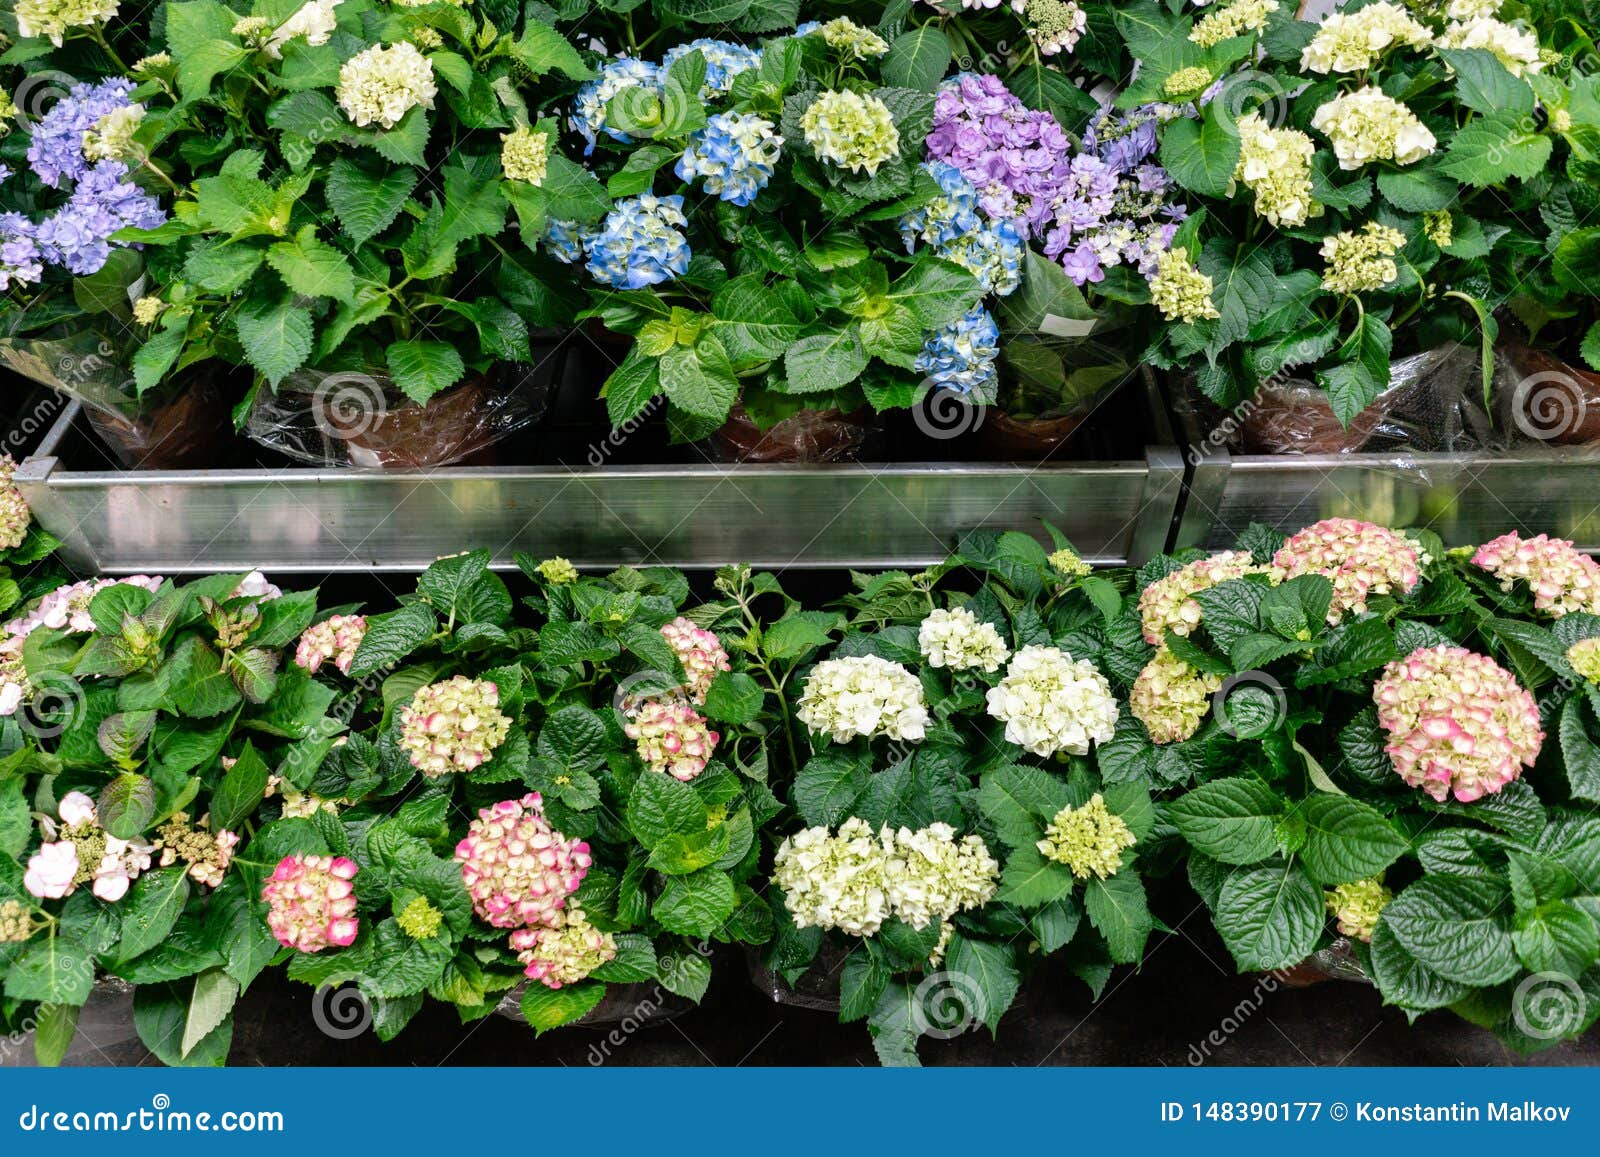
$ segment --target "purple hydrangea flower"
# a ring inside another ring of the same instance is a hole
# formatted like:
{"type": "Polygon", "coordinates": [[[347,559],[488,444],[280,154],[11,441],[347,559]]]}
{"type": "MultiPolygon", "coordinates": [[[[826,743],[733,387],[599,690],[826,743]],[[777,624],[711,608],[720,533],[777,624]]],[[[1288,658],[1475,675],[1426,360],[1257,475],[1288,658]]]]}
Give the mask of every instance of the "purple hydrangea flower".
{"type": "Polygon", "coordinates": [[[156,200],[126,178],[128,169],[119,161],[101,161],[84,174],[67,203],[32,229],[32,236],[44,261],[61,266],[81,277],[101,270],[110,254],[110,235],[125,227],[155,228],[168,219],[156,200]]]}
{"type": "Polygon", "coordinates": [[[31,168],[45,185],[60,188],[63,179],[78,180],[89,170],[89,163],[82,152],[84,136],[102,116],[117,109],[129,106],[133,83],[125,79],[111,78],[94,84],[78,83],[41,118],[34,130],[27,156],[31,168]]]}

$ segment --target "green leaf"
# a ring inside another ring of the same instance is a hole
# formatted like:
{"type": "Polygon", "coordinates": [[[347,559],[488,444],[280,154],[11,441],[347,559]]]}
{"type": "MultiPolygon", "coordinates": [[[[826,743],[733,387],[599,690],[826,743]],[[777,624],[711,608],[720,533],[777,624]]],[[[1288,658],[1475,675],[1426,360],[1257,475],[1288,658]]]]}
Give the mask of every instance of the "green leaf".
{"type": "Polygon", "coordinates": [[[690,348],[675,346],[659,359],[659,385],[673,405],[691,415],[718,421],[724,421],[738,396],[739,384],[726,351],[714,333],[706,333],[690,348]]]}
{"type": "Polygon", "coordinates": [[[230,1016],[240,991],[238,983],[221,968],[213,968],[200,973],[194,981],[179,1047],[180,1055],[187,1057],[230,1016]]]}
{"type": "MultiPolygon", "coordinates": [[[[100,823],[110,835],[120,839],[130,840],[138,836],[155,817],[156,791],[150,779],[137,773],[123,773],[115,778],[102,789],[96,801],[96,810],[100,823]]],[[[109,718],[107,723],[127,716],[117,715],[109,718]]],[[[148,716],[153,723],[154,713],[140,713],[148,716]]]]}
{"type": "Polygon", "coordinates": [[[662,984],[667,990],[696,1002],[702,1000],[709,987],[712,975],[711,965],[708,959],[697,950],[686,948],[659,957],[658,974],[662,984]]]}
{"type": "Polygon", "coordinates": [[[916,1043],[924,1025],[929,1023],[922,1005],[922,995],[909,984],[896,982],[888,985],[868,1019],[868,1029],[873,1041],[873,1047],[881,1064],[887,1067],[920,1067],[920,1061],[916,1052],[916,1043]]]}
{"type": "Polygon", "coordinates": [[[808,761],[796,777],[794,787],[794,805],[807,825],[833,827],[851,814],[855,804],[870,782],[870,765],[852,753],[834,750],[826,750],[808,761]]]}
{"type": "Polygon", "coordinates": [[[619,933],[614,936],[616,947],[616,957],[592,971],[591,978],[612,983],[638,983],[654,979],[657,975],[657,959],[655,949],[648,936],[636,933],[619,933]]]}
{"type": "Polygon", "coordinates": [[[386,359],[389,371],[395,383],[410,399],[422,405],[437,393],[454,385],[465,375],[466,370],[460,352],[447,342],[414,339],[394,342],[387,348],[386,359]]]}
{"type": "Polygon", "coordinates": [[[965,983],[949,985],[949,994],[971,1003],[964,1011],[963,1019],[983,1022],[994,1033],[997,1029],[999,1021],[1015,999],[1020,986],[1014,950],[1008,945],[958,935],[953,938],[944,968],[944,972],[964,978],[965,983]]]}
{"type": "Polygon", "coordinates": [[[1161,133],[1160,162],[1184,188],[1201,195],[1220,198],[1226,197],[1240,154],[1240,141],[1236,124],[1213,108],[1203,119],[1179,118],[1166,125],[1161,133]]]}
{"type": "MultiPolygon", "coordinates": [[[[1562,237],[1551,258],[1551,269],[1558,283],[1573,293],[1588,297],[1600,297],[1600,226],[1572,230],[1562,237]]],[[[1594,344],[1594,333],[1591,329],[1590,339],[1586,339],[1586,346],[1594,344]]]]}
{"type": "Polygon", "coordinates": [[[210,809],[213,830],[237,830],[252,815],[263,799],[269,778],[269,769],[252,744],[247,742],[234,765],[224,775],[214,794],[210,809]]]}
{"type": "Polygon", "coordinates": [[[1224,882],[1213,914],[1215,923],[1241,971],[1259,971],[1291,967],[1303,961],[1314,949],[1324,924],[1323,897],[1306,873],[1295,864],[1279,864],[1233,872],[1224,882]]]}
{"type": "MultiPolygon", "coordinates": [[[[605,995],[607,985],[593,981],[583,981],[557,989],[550,989],[539,983],[530,983],[525,987],[521,1000],[521,1011],[529,1026],[534,1029],[536,1036],[580,1019],[597,1005],[605,995]]],[[[530,22],[530,27],[541,27],[530,22]]]]}
{"type": "Polygon", "coordinates": [[[1563,766],[1570,791],[1574,799],[1600,803],[1600,749],[1589,736],[1583,715],[1583,699],[1573,695],[1564,705],[1559,719],[1558,732],[1563,766]]]}
{"type": "Polygon", "coordinates": [[[1413,1010],[1424,1010],[1447,1007],[1466,996],[1472,989],[1467,985],[1446,979],[1418,960],[1402,946],[1385,920],[1381,918],[1372,938],[1370,955],[1373,979],[1386,1001],[1413,1010]]]}
{"type": "Polygon", "coordinates": [[[1205,784],[1187,793],[1168,806],[1167,815],[1194,849],[1223,863],[1241,865],[1258,863],[1272,855],[1276,847],[1276,829],[1284,811],[1283,802],[1267,784],[1252,777],[1232,777],[1205,784]]]}
{"type": "Polygon", "coordinates": [[[36,1062],[42,1067],[57,1067],[65,1057],[76,1034],[80,1006],[69,1004],[48,1002],[40,1006],[36,1018],[34,1048],[36,1062]]]}
{"type": "Polygon", "coordinates": [[[1142,956],[1145,943],[1153,926],[1153,919],[1148,910],[1144,887],[1138,876],[1130,871],[1123,871],[1104,879],[1092,878],[1086,882],[1084,905],[1091,922],[1105,939],[1112,959],[1115,963],[1137,963],[1142,956]]]}
{"type": "Polygon", "coordinates": [[[892,978],[891,972],[879,955],[862,946],[853,952],[846,960],[840,975],[840,1000],[839,1019],[841,1023],[849,1023],[866,1018],[877,1006],[892,978]]]}
{"type": "Polygon", "coordinates": [[[292,295],[286,295],[274,301],[257,297],[248,299],[237,308],[234,317],[239,340],[251,365],[275,386],[305,362],[312,349],[312,327],[309,312],[296,305],[292,295]]]}
{"type": "Polygon", "coordinates": [[[140,1039],[162,1064],[170,1065],[220,1067],[226,1063],[232,1040],[233,1025],[231,1016],[226,1016],[204,1039],[193,1043],[186,1053],[182,1048],[192,1000],[192,981],[139,984],[134,995],[134,1023],[140,1039]]]}
{"type": "Polygon", "coordinates": [[[1065,782],[1041,769],[1019,765],[1009,765],[983,775],[976,800],[979,809],[1005,843],[1014,848],[1023,848],[1036,844],[1043,833],[1044,824],[1072,802],[1071,794],[1065,782]]]}
{"type": "Polygon", "coordinates": [[[741,672],[719,672],[707,692],[704,707],[706,716],[711,720],[736,725],[750,724],[759,714],[765,699],[764,691],[753,678],[741,672]]]}
{"type": "Polygon", "coordinates": [[[1591,916],[1563,899],[1543,904],[1517,921],[1512,937],[1517,956],[1524,967],[1535,973],[1555,972],[1574,979],[1582,976],[1600,957],[1600,932],[1591,916]]]}
{"type": "Polygon", "coordinates": [[[266,260],[294,292],[311,297],[328,297],[343,302],[351,301],[355,289],[354,274],[345,256],[338,250],[317,238],[313,225],[302,228],[292,241],[277,242],[268,248],[266,260]]]}
{"type": "Polygon", "coordinates": [[[364,678],[386,668],[396,666],[432,636],[436,626],[435,616],[428,607],[420,604],[410,604],[395,611],[369,617],[367,629],[352,661],[349,674],[353,678],[364,678]]]}
{"type": "Polygon", "coordinates": [[[687,834],[705,831],[708,809],[693,788],[669,775],[658,772],[647,772],[638,776],[629,796],[626,809],[627,824],[635,839],[647,849],[653,849],[673,834],[687,834]]]}
{"type": "Polygon", "coordinates": [[[1392,333],[1384,322],[1373,314],[1365,313],[1357,327],[1341,346],[1335,356],[1341,359],[1340,363],[1319,371],[1317,375],[1318,383],[1328,392],[1330,405],[1341,424],[1346,427],[1389,385],[1392,333]]]}
{"type": "Polygon", "coordinates": [[[1407,842],[1381,813],[1369,805],[1348,797],[1320,794],[1307,799],[1298,811],[1307,823],[1306,842],[1300,853],[1303,864],[1315,882],[1326,885],[1347,883],[1373,876],[1388,867],[1407,850],[1407,842]]]}
{"type": "Polygon", "coordinates": [[[718,935],[738,904],[738,898],[732,881],[726,873],[711,867],[689,875],[668,878],[664,882],[661,894],[652,908],[652,914],[666,930],[703,939],[718,935]]]}
{"type": "Polygon", "coordinates": [[[385,230],[399,215],[407,199],[416,187],[419,175],[411,168],[392,168],[377,172],[346,157],[340,157],[333,162],[326,183],[326,193],[329,205],[337,217],[344,232],[359,246],[385,230]]]}
{"type": "Polygon", "coordinates": [[[1443,172],[1477,188],[1498,184],[1514,176],[1528,181],[1546,170],[1553,148],[1551,139],[1534,129],[1528,119],[1513,111],[1501,111],[1473,119],[1456,132],[1450,143],[1447,156],[1439,166],[1443,172]]]}
{"type": "Polygon", "coordinates": [[[126,962],[161,943],[172,929],[183,910],[191,891],[188,877],[183,867],[170,867],[145,872],[134,883],[126,896],[118,905],[122,920],[122,935],[117,948],[117,960],[126,962]]]}
{"type": "Polygon", "coordinates": [[[94,957],[75,941],[60,934],[41,937],[26,945],[19,956],[11,962],[5,976],[4,994],[11,999],[78,1006],[86,1001],[92,989],[95,973],[94,957]]]}
{"type": "Polygon", "coordinates": [[[789,346],[783,358],[789,391],[798,394],[818,393],[840,389],[856,380],[867,367],[869,358],[861,340],[859,324],[853,323],[803,337],[789,346]]]}
{"type": "Polygon", "coordinates": [[[1429,875],[1403,890],[1384,910],[1383,922],[1391,929],[1400,945],[1427,967],[1445,979],[1480,987],[1501,983],[1515,975],[1519,967],[1508,926],[1509,916],[1505,886],[1494,881],[1429,875]]]}
{"type": "Polygon", "coordinates": [[[1397,169],[1380,172],[1377,177],[1377,185],[1380,192],[1391,204],[1406,212],[1438,211],[1449,208],[1457,202],[1461,191],[1459,182],[1441,172],[1431,164],[1421,163],[1397,169]]]}
{"type": "Polygon", "coordinates": [[[1001,902],[1024,908],[1035,908],[1053,904],[1070,895],[1076,882],[1069,868],[1062,864],[1044,858],[1034,846],[1026,845],[1015,848],[1006,861],[997,898],[1001,902]]]}
{"type": "Polygon", "coordinates": [[[889,287],[888,301],[905,306],[926,329],[936,329],[953,321],[970,310],[982,298],[982,289],[977,280],[969,271],[951,262],[926,255],[914,262],[910,268],[889,287]]]}
{"type": "Polygon", "coordinates": [[[1505,112],[1519,117],[1531,115],[1534,110],[1534,94],[1527,82],[1512,75],[1493,53],[1485,49],[1470,48],[1466,49],[1439,49],[1438,54],[1456,74],[1456,90],[1463,104],[1479,113],[1490,115],[1505,112]]]}
{"type": "Polygon", "coordinates": [[[949,41],[936,24],[928,23],[907,31],[893,41],[881,64],[881,74],[885,84],[928,92],[936,89],[949,67],[953,55],[949,41]]]}

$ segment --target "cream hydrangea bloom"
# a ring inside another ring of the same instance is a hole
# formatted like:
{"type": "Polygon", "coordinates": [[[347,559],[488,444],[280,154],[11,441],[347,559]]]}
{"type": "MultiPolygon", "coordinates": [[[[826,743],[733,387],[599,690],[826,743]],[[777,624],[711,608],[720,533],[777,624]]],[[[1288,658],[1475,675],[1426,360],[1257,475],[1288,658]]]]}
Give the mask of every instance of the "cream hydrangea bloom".
{"type": "Polygon", "coordinates": [[[1328,16],[1302,52],[1301,65],[1303,70],[1320,74],[1361,72],[1369,68],[1389,49],[1400,46],[1423,48],[1431,45],[1433,38],[1431,31],[1402,8],[1384,0],[1353,12],[1337,12],[1328,16]]]}
{"type": "Polygon", "coordinates": [[[816,665],[808,678],[797,709],[798,717],[811,731],[827,735],[834,743],[847,743],[859,736],[886,736],[893,740],[921,741],[929,718],[920,681],[904,666],[873,655],[827,660],[816,665]]]}
{"type": "Polygon", "coordinates": [[[1189,39],[1202,47],[1208,48],[1248,31],[1258,31],[1264,28],[1268,19],[1281,8],[1277,0],[1234,0],[1234,2],[1214,9],[1201,18],[1190,32],[1189,39]]]}
{"type": "Polygon", "coordinates": [[[390,46],[374,46],[353,57],[342,66],[336,93],[339,105],[354,124],[360,127],[375,123],[390,130],[414,107],[432,108],[437,91],[431,62],[411,43],[401,42],[390,46]]]}
{"type": "Polygon", "coordinates": [[[1241,182],[1254,194],[1256,212],[1275,226],[1302,226],[1310,216],[1320,215],[1322,208],[1312,197],[1311,167],[1316,148],[1310,137],[1298,130],[1274,128],[1256,111],[1238,120],[1241,149],[1233,180],[1241,182]]]}
{"type": "Polygon", "coordinates": [[[1050,757],[1059,752],[1086,755],[1092,743],[1109,741],[1114,732],[1118,711],[1108,680],[1087,660],[1073,660],[1069,654],[1051,646],[1029,645],[1014,655],[1000,684],[987,692],[988,714],[1005,723],[1005,739],[1040,757],[1050,757]]]}
{"type": "Polygon", "coordinates": [[[85,158],[91,161],[120,160],[130,157],[134,151],[133,135],[143,121],[146,110],[142,104],[131,104],[111,111],[100,117],[83,137],[82,150],[85,158]]]}
{"type": "Polygon", "coordinates": [[[1345,231],[1328,236],[1323,241],[1320,252],[1326,263],[1321,286],[1331,292],[1347,294],[1379,290],[1395,281],[1398,276],[1398,267],[1394,257],[1405,246],[1406,238],[1399,230],[1374,222],[1368,222],[1360,232],[1345,231]]]}
{"type": "Polygon", "coordinates": [[[840,167],[873,176],[882,164],[899,154],[899,133],[888,107],[877,97],[846,90],[823,92],[806,110],[801,119],[804,138],[819,157],[840,167]]]}
{"type": "Polygon", "coordinates": [[[979,621],[969,608],[935,609],[921,623],[918,636],[919,650],[932,667],[959,670],[978,668],[993,673],[1009,656],[1009,650],[999,633],[991,624],[979,621]]]}
{"type": "Polygon", "coordinates": [[[1452,22],[1438,40],[1438,47],[1450,49],[1483,49],[1491,52],[1514,75],[1540,72],[1544,66],[1538,39],[1532,32],[1489,16],[1481,16],[1470,20],[1452,22]]]}
{"type": "Polygon", "coordinates": [[[1187,637],[1201,622],[1202,608],[1192,596],[1217,584],[1262,571],[1248,551],[1227,551],[1188,564],[1148,585],[1140,595],[1138,605],[1144,639],[1152,645],[1161,646],[1168,631],[1187,637]]]}
{"type": "Polygon", "coordinates": [[[785,903],[797,928],[815,927],[840,930],[852,935],[872,936],[891,914],[883,874],[887,855],[866,822],[853,817],[841,825],[836,836],[823,826],[811,827],[785,839],[775,855],[773,882],[783,891],[785,903]]]}
{"type": "Polygon", "coordinates": [[[310,47],[327,44],[336,28],[335,10],[343,0],[309,0],[275,30],[265,46],[265,51],[274,58],[280,58],[284,46],[293,39],[303,38],[310,47]]]}
{"type": "Polygon", "coordinates": [[[501,165],[508,179],[523,181],[534,186],[541,186],[546,176],[548,161],[548,135],[520,125],[510,133],[502,135],[501,165]]]}
{"type": "Polygon", "coordinates": [[[867,60],[885,55],[889,50],[889,43],[871,29],[864,27],[845,17],[839,17],[821,24],[816,31],[830,47],[837,49],[848,59],[867,60]]]}
{"type": "Polygon", "coordinates": [[[1044,838],[1035,845],[1044,858],[1066,865],[1077,879],[1087,879],[1092,876],[1103,880],[1117,873],[1121,866],[1123,852],[1137,843],[1136,838],[1122,817],[1110,812],[1101,794],[1097,792],[1081,807],[1063,807],[1047,825],[1044,838]]]}
{"type": "Polygon", "coordinates": [[[1340,935],[1370,943],[1383,909],[1393,897],[1392,891],[1384,885],[1382,873],[1376,876],[1335,886],[1325,893],[1326,908],[1334,916],[1340,935]]]}
{"type": "Polygon", "coordinates": [[[915,832],[903,826],[897,832],[885,827],[879,834],[885,853],[883,871],[888,903],[897,917],[918,930],[989,902],[997,888],[1000,869],[981,838],[971,834],[957,841],[953,827],[941,822],[915,832]]]}
{"type": "Polygon", "coordinates": [[[1185,247],[1178,246],[1159,255],[1155,272],[1148,280],[1152,301],[1167,320],[1177,320],[1190,324],[1203,319],[1214,319],[1221,316],[1212,299],[1213,279],[1201,272],[1191,260],[1185,247]]]}
{"type": "Polygon", "coordinates": [[[23,38],[45,37],[58,47],[62,45],[64,34],[70,29],[107,22],[118,13],[119,0],[16,0],[15,13],[19,33],[23,38]]]}
{"type": "Polygon", "coordinates": [[[1163,646],[1135,679],[1129,695],[1130,712],[1146,727],[1152,743],[1160,745],[1183,741],[1193,736],[1210,708],[1212,695],[1221,687],[1222,677],[1197,671],[1163,646]]]}
{"type": "Polygon", "coordinates": [[[1406,106],[1370,84],[1354,92],[1342,95],[1319,107],[1313,116],[1312,127],[1328,137],[1343,170],[1354,170],[1374,160],[1392,160],[1401,165],[1412,164],[1431,154],[1438,144],[1434,135],[1406,106]]]}

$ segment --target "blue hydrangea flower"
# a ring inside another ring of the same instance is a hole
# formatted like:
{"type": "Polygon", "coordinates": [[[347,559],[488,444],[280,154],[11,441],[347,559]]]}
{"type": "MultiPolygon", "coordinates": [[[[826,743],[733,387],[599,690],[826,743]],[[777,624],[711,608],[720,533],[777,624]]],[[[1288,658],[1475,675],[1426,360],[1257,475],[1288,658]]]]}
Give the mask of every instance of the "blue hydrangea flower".
{"type": "Polygon", "coordinates": [[[110,236],[123,227],[155,228],[168,219],[156,199],[127,179],[128,168],[119,161],[101,161],[81,177],[67,203],[33,229],[32,238],[45,262],[63,266],[77,277],[98,272],[108,259],[111,247],[110,236]]]}
{"type": "Polygon", "coordinates": [[[930,335],[915,362],[915,369],[924,374],[931,387],[951,390],[984,402],[991,402],[997,394],[998,377],[999,331],[994,318],[980,305],[930,335]]]}
{"type": "Polygon", "coordinates": [[[748,206],[774,174],[782,142],[774,133],[774,123],[757,116],[722,112],[709,118],[706,127],[692,134],[688,146],[675,167],[676,175],[686,183],[702,177],[705,191],[738,206],[748,206]]]}
{"type": "Polygon", "coordinates": [[[589,260],[586,268],[597,281],[615,288],[639,289],[678,277],[687,271],[691,253],[683,229],[687,224],[681,195],[659,196],[648,194],[616,202],[599,232],[584,238],[589,260]]]}
{"type": "Polygon", "coordinates": [[[816,32],[821,28],[821,21],[808,21],[799,24],[791,35],[795,37],[801,37],[810,35],[816,32]]]}
{"type": "Polygon", "coordinates": [[[584,259],[583,243],[586,232],[577,222],[550,217],[547,221],[545,240],[546,251],[554,258],[564,264],[577,264],[584,259]]]}
{"type": "Polygon", "coordinates": [[[664,55],[660,67],[664,74],[680,58],[696,50],[701,52],[707,64],[706,76],[699,95],[703,101],[730,92],[735,77],[758,66],[761,58],[760,52],[738,44],[706,38],[670,48],[664,55]]]}
{"type": "Polygon", "coordinates": [[[939,256],[962,266],[978,277],[986,294],[1009,295],[1020,286],[1026,245],[1014,222],[1006,217],[991,221],[980,210],[978,195],[970,181],[956,167],[936,160],[922,166],[940,186],[942,194],[900,218],[899,227],[908,252],[914,252],[920,242],[931,245],[939,256]]]}
{"type": "MultiPolygon", "coordinates": [[[[29,236],[8,230],[4,222],[0,222],[0,268],[0,290],[6,290],[15,285],[36,284],[42,279],[43,265],[36,243],[29,236]]],[[[16,215],[7,213],[8,218],[16,215]]]]}
{"type": "Polygon", "coordinates": [[[83,137],[103,115],[131,104],[132,82],[116,77],[94,84],[78,83],[42,117],[34,129],[27,156],[30,166],[42,182],[52,187],[60,187],[63,179],[77,180],[89,170],[89,163],[83,153],[83,137]]]}
{"type": "Polygon", "coordinates": [[[593,152],[600,132],[621,143],[633,143],[630,136],[606,124],[606,103],[620,92],[629,87],[645,87],[659,92],[661,88],[661,71],[652,63],[623,56],[602,64],[596,78],[584,83],[575,95],[569,117],[569,125],[586,139],[585,156],[593,152]]]}

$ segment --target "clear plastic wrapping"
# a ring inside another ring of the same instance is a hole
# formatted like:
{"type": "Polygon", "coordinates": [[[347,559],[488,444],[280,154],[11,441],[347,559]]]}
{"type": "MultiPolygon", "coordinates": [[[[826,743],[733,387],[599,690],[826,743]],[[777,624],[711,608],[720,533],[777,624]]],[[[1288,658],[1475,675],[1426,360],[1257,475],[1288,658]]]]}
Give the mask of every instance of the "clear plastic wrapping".
{"type": "Polygon", "coordinates": [[[301,371],[286,377],[274,392],[263,388],[252,407],[244,431],[252,441],[297,461],[321,467],[409,469],[461,464],[486,464],[493,460],[493,447],[542,418],[556,383],[559,360],[554,353],[536,365],[500,365],[491,375],[472,377],[419,405],[402,394],[384,374],[343,371],[301,371]]]}
{"type": "Polygon", "coordinates": [[[735,406],[727,421],[709,440],[710,450],[719,461],[746,463],[825,463],[852,460],[861,456],[875,427],[873,416],[861,412],[846,414],[830,409],[804,409],[761,430],[741,406],[735,406]]]}
{"type": "Polygon", "coordinates": [[[1521,343],[1507,339],[1497,348],[1493,398],[1495,446],[1524,452],[1544,447],[1567,450],[1577,447],[1600,452],[1600,374],[1568,362],[1551,352],[1532,349],[1521,343]]]}
{"type": "Polygon", "coordinates": [[[173,387],[138,396],[129,364],[129,348],[95,329],[86,327],[69,330],[63,325],[41,335],[0,337],[0,364],[81,403],[93,428],[126,469],[166,469],[211,466],[219,453],[228,424],[227,402],[211,379],[192,373],[173,387]]]}

